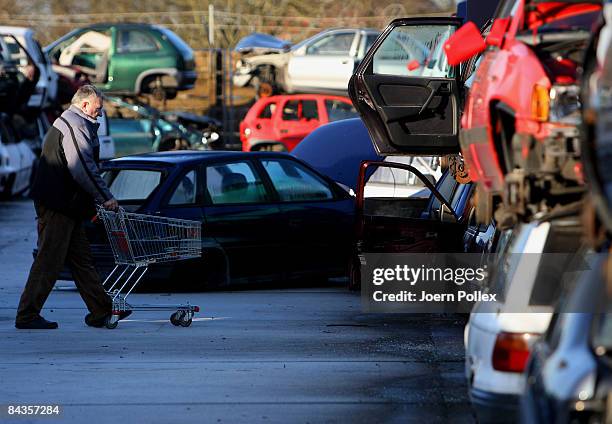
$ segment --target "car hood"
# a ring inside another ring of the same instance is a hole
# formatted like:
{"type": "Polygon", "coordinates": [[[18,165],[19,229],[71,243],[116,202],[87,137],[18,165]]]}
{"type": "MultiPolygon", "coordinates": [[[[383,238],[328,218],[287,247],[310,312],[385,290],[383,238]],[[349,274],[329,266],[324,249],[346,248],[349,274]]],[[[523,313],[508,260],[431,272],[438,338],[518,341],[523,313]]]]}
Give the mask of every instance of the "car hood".
{"type": "Polygon", "coordinates": [[[253,53],[257,54],[272,53],[281,53],[289,51],[292,45],[290,42],[278,38],[267,34],[257,33],[253,33],[241,39],[236,45],[234,50],[239,53],[246,54],[253,53]]]}

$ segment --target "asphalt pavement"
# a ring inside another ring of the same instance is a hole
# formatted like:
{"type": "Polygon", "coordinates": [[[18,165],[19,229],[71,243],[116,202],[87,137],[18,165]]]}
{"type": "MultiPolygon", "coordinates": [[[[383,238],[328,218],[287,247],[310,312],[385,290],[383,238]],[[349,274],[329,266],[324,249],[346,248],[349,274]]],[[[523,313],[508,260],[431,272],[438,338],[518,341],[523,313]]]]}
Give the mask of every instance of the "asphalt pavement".
{"type": "Polygon", "coordinates": [[[72,283],[59,282],[47,302],[43,317],[59,322],[59,330],[17,330],[13,327],[16,307],[32,261],[31,252],[37,240],[33,206],[27,199],[0,203],[0,407],[0,423],[118,423],[358,423],[473,422],[463,375],[463,324],[457,316],[401,315],[368,315],[361,312],[360,297],[331,282],[329,287],[292,287],[289,283],[278,289],[258,289],[193,293],[135,293],[132,303],[177,303],[188,301],[203,308],[189,328],[172,326],[167,312],[136,312],[114,330],[90,328],[84,324],[85,307],[72,283]],[[8,405],[60,405],[60,416],[7,415],[8,405]]]}

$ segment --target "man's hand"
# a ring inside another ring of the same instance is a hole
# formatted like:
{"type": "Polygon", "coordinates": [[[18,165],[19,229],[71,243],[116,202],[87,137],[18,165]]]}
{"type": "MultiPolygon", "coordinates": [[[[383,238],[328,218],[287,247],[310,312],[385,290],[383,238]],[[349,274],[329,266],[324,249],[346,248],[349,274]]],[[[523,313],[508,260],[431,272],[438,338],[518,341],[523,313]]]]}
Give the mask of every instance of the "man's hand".
{"type": "Polygon", "coordinates": [[[118,201],[115,199],[113,198],[103,203],[103,206],[106,210],[117,211],[119,206],[118,201]]]}

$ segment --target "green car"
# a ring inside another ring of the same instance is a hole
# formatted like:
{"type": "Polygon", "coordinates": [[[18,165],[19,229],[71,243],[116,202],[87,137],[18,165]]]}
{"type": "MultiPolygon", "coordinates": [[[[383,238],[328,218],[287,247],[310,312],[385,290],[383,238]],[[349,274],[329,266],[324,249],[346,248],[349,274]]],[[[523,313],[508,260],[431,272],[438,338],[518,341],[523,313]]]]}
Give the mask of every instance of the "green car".
{"type": "Polygon", "coordinates": [[[158,100],[175,98],[178,91],[193,88],[197,77],[193,52],[189,45],[171,30],[159,25],[117,23],[113,24],[97,24],[74,30],[44,48],[54,65],[87,75],[89,80],[106,92],[119,95],[132,95],[151,94],[158,100]]]}

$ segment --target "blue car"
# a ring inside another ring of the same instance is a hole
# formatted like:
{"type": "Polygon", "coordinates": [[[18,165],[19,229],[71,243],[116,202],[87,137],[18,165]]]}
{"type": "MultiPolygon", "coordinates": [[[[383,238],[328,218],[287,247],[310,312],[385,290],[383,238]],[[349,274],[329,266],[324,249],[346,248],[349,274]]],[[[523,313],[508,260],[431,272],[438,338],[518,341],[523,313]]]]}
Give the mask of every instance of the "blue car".
{"type": "MultiPolygon", "coordinates": [[[[301,161],[283,153],[261,152],[255,153],[220,151],[179,151],[129,156],[109,161],[103,166],[104,178],[122,207],[129,211],[202,221],[202,259],[152,266],[150,279],[164,280],[166,288],[177,288],[188,280],[201,288],[244,282],[285,280],[299,278],[317,279],[345,275],[351,248],[354,217],[354,199],[340,186],[301,161]]],[[[103,276],[115,266],[103,225],[97,223],[89,225],[87,230],[96,264],[103,276]]]]}

